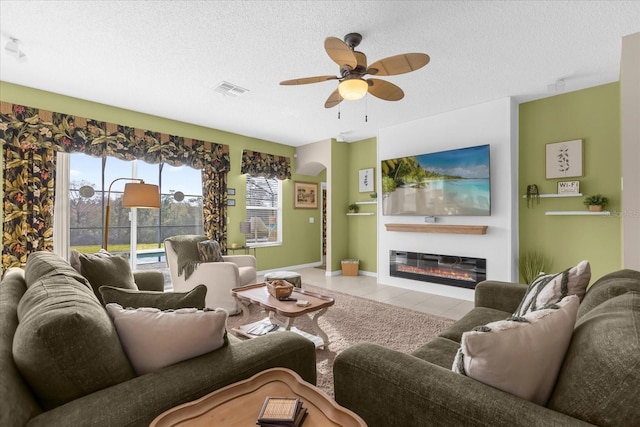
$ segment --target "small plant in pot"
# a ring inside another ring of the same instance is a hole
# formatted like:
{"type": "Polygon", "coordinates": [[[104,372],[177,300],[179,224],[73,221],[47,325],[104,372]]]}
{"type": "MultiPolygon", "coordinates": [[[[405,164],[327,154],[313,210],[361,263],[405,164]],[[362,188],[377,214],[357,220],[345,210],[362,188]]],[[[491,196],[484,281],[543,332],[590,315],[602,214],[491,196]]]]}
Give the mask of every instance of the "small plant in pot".
{"type": "Polygon", "coordinates": [[[584,201],[584,205],[588,207],[589,211],[596,212],[602,211],[603,208],[607,206],[608,202],[608,198],[599,194],[595,194],[587,197],[584,201]]]}
{"type": "Polygon", "coordinates": [[[358,213],[359,209],[359,206],[357,204],[353,203],[349,205],[348,208],[349,213],[358,213]]]}

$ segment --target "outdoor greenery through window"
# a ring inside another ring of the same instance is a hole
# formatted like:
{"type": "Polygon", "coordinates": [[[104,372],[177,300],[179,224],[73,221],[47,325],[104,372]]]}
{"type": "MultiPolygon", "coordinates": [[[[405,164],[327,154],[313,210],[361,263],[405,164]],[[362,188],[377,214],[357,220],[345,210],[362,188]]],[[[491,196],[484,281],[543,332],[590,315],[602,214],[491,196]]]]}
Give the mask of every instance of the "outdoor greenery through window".
{"type": "Polygon", "coordinates": [[[104,159],[91,157],[83,154],[75,153],[70,155],[70,184],[69,189],[70,211],[70,248],[89,253],[98,251],[102,245],[104,226],[104,213],[109,186],[114,179],[122,177],[134,177],[143,179],[146,183],[159,185],[161,196],[161,209],[137,209],[137,222],[133,228],[130,219],[131,209],[122,207],[122,194],[126,180],[116,182],[111,189],[109,236],[109,252],[130,252],[131,229],[136,229],[137,242],[136,247],[138,251],[162,248],[164,239],[171,236],[183,234],[203,234],[202,213],[202,196],[200,171],[187,167],[174,167],[164,164],[148,164],[141,161],[125,161],[109,157],[104,159]],[[87,187],[92,187],[94,194],[86,193],[87,187]]]}
{"type": "Polygon", "coordinates": [[[272,244],[281,242],[281,197],[282,185],[281,181],[275,178],[271,179],[260,177],[256,177],[246,174],[246,227],[242,230],[246,237],[246,243],[251,246],[272,244]]]}

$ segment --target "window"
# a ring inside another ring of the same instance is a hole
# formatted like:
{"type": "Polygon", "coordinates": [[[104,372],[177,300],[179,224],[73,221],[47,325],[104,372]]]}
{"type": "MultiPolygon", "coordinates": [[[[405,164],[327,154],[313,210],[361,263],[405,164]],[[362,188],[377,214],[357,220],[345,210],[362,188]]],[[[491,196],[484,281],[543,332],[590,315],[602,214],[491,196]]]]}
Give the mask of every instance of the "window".
{"type": "Polygon", "coordinates": [[[102,245],[104,221],[103,193],[105,202],[110,183],[115,179],[121,177],[138,177],[150,184],[159,184],[161,196],[161,209],[138,209],[136,213],[137,224],[131,224],[129,209],[121,207],[122,192],[127,181],[117,181],[111,189],[111,209],[109,231],[109,251],[129,251],[131,229],[136,230],[137,250],[159,248],[166,237],[181,234],[203,234],[202,196],[201,171],[184,166],[177,167],[161,164],[148,164],[142,161],[125,161],[109,157],[104,159],[91,157],[80,153],[71,153],[70,157],[69,188],[69,218],[70,232],[69,247],[84,252],[96,252],[102,245]],[[87,186],[93,188],[94,194],[84,193],[80,189],[87,186]]]}
{"type": "Polygon", "coordinates": [[[271,179],[256,177],[246,174],[246,226],[243,230],[246,236],[246,243],[249,245],[267,245],[281,242],[282,238],[281,234],[282,210],[281,200],[282,182],[276,178],[271,179]]]}
{"type": "MultiPolygon", "coordinates": [[[[165,164],[160,166],[161,181],[151,181],[150,177],[148,182],[159,182],[161,189],[160,227],[157,231],[160,236],[159,241],[163,242],[165,238],[177,235],[196,234],[200,235],[204,234],[203,227],[203,204],[201,171],[187,166],[176,167],[165,164]]],[[[157,171],[159,165],[148,165],[157,171]]],[[[140,177],[147,179],[145,175],[140,177]]]]}

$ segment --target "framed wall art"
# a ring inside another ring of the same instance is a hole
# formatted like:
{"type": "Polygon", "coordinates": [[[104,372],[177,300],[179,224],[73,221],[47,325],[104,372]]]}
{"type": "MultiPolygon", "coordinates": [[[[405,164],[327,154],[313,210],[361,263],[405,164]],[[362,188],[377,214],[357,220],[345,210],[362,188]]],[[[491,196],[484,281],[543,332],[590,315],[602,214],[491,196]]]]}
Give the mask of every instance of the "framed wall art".
{"type": "Polygon", "coordinates": [[[369,168],[365,169],[359,169],[359,192],[370,192],[374,191],[374,168],[369,168]]]}
{"type": "Polygon", "coordinates": [[[573,140],[546,144],[546,179],[560,178],[577,177],[583,176],[583,139],[573,140]]]}
{"type": "Polygon", "coordinates": [[[318,209],[318,183],[300,182],[294,182],[294,208],[301,209],[318,209]]]}

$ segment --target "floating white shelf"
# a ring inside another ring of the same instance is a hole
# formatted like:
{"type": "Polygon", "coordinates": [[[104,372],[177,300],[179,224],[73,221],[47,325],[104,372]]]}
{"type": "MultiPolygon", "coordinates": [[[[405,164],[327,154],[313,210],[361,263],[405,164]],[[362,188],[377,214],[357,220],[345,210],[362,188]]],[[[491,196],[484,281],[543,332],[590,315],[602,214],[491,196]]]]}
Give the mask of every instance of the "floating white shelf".
{"type": "Polygon", "coordinates": [[[348,213],[345,215],[352,216],[370,216],[376,214],[373,212],[363,212],[361,213],[348,213]]]}
{"type": "MultiPolygon", "coordinates": [[[[557,198],[576,197],[582,197],[583,195],[582,193],[570,194],[555,194],[549,193],[551,194],[539,194],[539,198],[557,198]]],[[[522,198],[527,198],[527,196],[523,194],[522,198]]]]}
{"type": "Polygon", "coordinates": [[[544,215],[559,216],[568,216],[572,215],[591,216],[608,216],[612,214],[608,211],[592,212],[590,211],[547,211],[544,215]]]}
{"type": "Polygon", "coordinates": [[[355,202],[356,205],[376,205],[377,203],[377,201],[361,201],[359,202],[355,202]]]}

